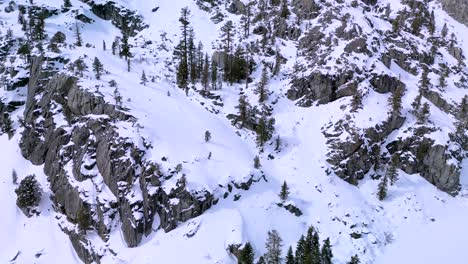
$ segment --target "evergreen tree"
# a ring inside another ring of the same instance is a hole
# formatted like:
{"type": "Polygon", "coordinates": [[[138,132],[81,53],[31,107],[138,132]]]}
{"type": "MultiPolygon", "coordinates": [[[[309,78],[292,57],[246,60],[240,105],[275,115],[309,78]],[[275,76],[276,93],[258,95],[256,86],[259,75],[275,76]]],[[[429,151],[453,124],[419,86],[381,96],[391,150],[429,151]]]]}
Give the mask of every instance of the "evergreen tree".
{"type": "Polygon", "coordinates": [[[418,117],[419,112],[421,105],[422,94],[420,92],[415,98],[415,99],[411,105],[412,105],[413,111],[412,111],[415,116],[418,117]]]}
{"type": "Polygon", "coordinates": [[[64,0],[64,6],[65,8],[69,8],[72,7],[71,1],[69,0],[64,0]]]}
{"type": "Polygon", "coordinates": [[[385,199],[387,195],[388,181],[387,175],[386,175],[384,176],[383,176],[381,181],[378,186],[377,196],[379,200],[383,200],[385,199]]]}
{"type": "Polygon", "coordinates": [[[281,200],[281,201],[285,202],[288,198],[289,194],[289,188],[286,182],[287,181],[284,181],[281,187],[281,190],[279,196],[281,200]]]}
{"type": "Polygon", "coordinates": [[[84,71],[86,71],[88,67],[87,66],[83,59],[80,57],[74,62],[74,66],[77,71],[82,78],[83,76],[84,71]]]}
{"type": "Polygon", "coordinates": [[[290,13],[288,6],[287,0],[282,0],[282,4],[280,12],[280,17],[287,19],[289,17],[290,13]]]}
{"type": "Polygon", "coordinates": [[[127,34],[123,34],[122,39],[122,41],[120,49],[120,57],[124,57],[127,62],[132,55],[130,51],[129,39],[127,34]]]}
{"type": "Polygon", "coordinates": [[[389,165],[387,169],[386,176],[389,181],[390,179],[390,183],[391,185],[395,184],[398,179],[398,174],[397,167],[399,158],[398,157],[395,153],[391,158],[390,164],[389,165]]]}
{"type": "Polygon", "coordinates": [[[205,130],[205,142],[209,142],[210,141],[212,136],[211,137],[211,132],[207,130],[206,132],[205,130]]]}
{"type": "Polygon", "coordinates": [[[447,75],[447,70],[445,64],[442,64],[439,76],[439,87],[444,88],[446,88],[447,87],[447,83],[446,79],[447,75]]]}
{"type": "Polygon", "coordinates": [[[304,259],[305,261],[306,255],[306,250],[307,250],[306,246],[306,242],[303,234],[298,241],[296,248],[295,257],[295,264],[305,264],[304,259]]]}
{"type": "Polygon", "coordinates": [[[262,74],[261,79],[257,86],[256,91],[259,97],[258,100],[261,104],[262,103],[268,98],[268,91],[267,87],[268,79],[268,73],[266,67],[264,67],[262,71],[262,74]]]}
{"type": "Polygon", "coordinates": [[[324,239],[324,243],[321,250],[321,264],[332,264],[332,260],[333,256],[332,250],[329,238],[328,237],[325,241],[324,239]]]}
{"type": "Polygon", "coordinates": [[[435,31],[436,24],[435,19],[434,11],[432,9],[430,16],[428,27],[428,30],[431,35],[433,35],[435,31]]]}
{"type": "Polygon", "coordinates": [[[267,121],[265,117],[261,117],[258,122],[256,129],[257,136],[256,140],[259,147],[263,147],[263,146],[269,138],[268,132],[267,121]]]}
{"type": "Polygon", "coordinates": [[[295,260],[293,252],[291,245],[288,249],[286,257],[285,264],[295,264],[295,260]]]}
{"type": "Polygon", "coordinates": [[[93,63],[92,68],[93,66],[93,70],[95,73],[96,79],[99,80],[101,79],[102,73],[104,69],[103,70],[103,65],[97,57],[95,57],[93,63]]]}
{"type": "Polygon", "coordinates": [[[428,67],[423,67],[423,71],[421,77],[421,79],[419,83],[420,87],[419,88],[422,93],[427,92],[429,88],[430,82],[429,78],[428,77],[429,72],[428,71],[428,67]]]}
{"type": "Polygon", "coordinates": [[[230,54],[232,51],[232,44],[234,37],[234,27],[233,22],[229,20],[221,27],[221,40],[224,45],[224,49],[227,54],[230,54]]]}
{"type": "Polygon", "coordinates": [[[106,51],[106,43],[104,39],[102,45],[103,51],[106,51]]]}
{"type": "Polygon", "coordinates": [[[257,262],[256,264],[267,264],[263,256],[261,256],[257,262]]]}
{"type": "Polygon", "coordinates": [[[29,175],[22,180],[19,185],[17,189],[15,189],[15,193],[17,194],[17,198],[16,203],[19,207],[23,208],[30,209],[39,205],[42,195],[42,191],[39,183],[37,180],[35,175],[29,175]]]}
{"type": "Polygon", "coordinates": [[[12,183],[15,185],[17,185],[18,176],[16,171],[14,168],[12,171],[12,183]]]}
{"type": "Polygon", "coordinates": [[[430,107],[428,103],[427,102],[423,104],[421,109],[418,111],[417,116],[417,123],[423,125],[421,124],[425,124],[429,121],[428,120],[430,113],[430,107]]]}
{"type": "Polygon", "coordinates": [[[189,60],[189,41],[190,21],[189,23],[190,10],[186,7],[181,9],[181,15],[179,21],[181,24],[181,34],[182,34],[180,42],[175,53],[178,57],[180,61],[177,70],[177,83],[180,88],[185,90],[188,96],[188,87],[189,77],[190,71],[188,58],[189,60]]]}
{"type": "Polygon", "coordinates": [[[80,29],[77,22],[76,24],[75,22],[75,33],[74,31],[76,41],[75,44],[76,46],[81,47],[82,45],[82,38],[80,29]]]}
{"type": "Polygon", "coordinates": [[[351,112],[356,112],[360,109],[362,108],[362,96],[357,87],[353,85],[352,88],[352,93],[353,93],[351,101],[351,112]]]}
{"type": "Polygon", "coordinates": [[[254,168],[256,169],[260,169],[261,167],[261,165],[260,160],[258,156],[255,156],[254,159],[254,168]]]}
{"type": "Polygon", "coordinates": [[[311,258],[312,264],[320,264],[321,260],[320,245],[318,232],[314,232],[312,239],[311,248],[311,258]]]}
{"type": "Polygon", "coordinates": [[[238,264],[253,264],[254,262],[254,252],[252,247],[250,243],[248,242],[247,242],[242,250],[240,250],[240,252],[238,260],[238,264]]]}
{"type": "Polygon", "coordinates": [[[242,27],[243,31],[244,38],[248,38],[250,34],[250,30],[252,15],[252,4],[250,1],[245,7],[245,11],[241,18],[240,22],[242,27]]]}
{"type": "Polygon", "coordinates": [[[146,86],[146,85],[148,81],[145,71],[143,69],[142,74],[140,80],[141,80],[141,84],[145,86],[146,86]]]}
{"type": "Polygon", "coordinates": [[[282,58],[280,53],[278,49],[276,52],[275,61],[275,63],[272,74],[274,75],[272,76],[274,76],[278,75],[281,69],[282,58]]]}
{"type": "Polygon", "coordinates": [[[193,28],[189,27],[188,34],[188,45],[187,50],[188,58],[189,72],[190,82],[195,83],[197,79],[196,52],[196,47],[194,42],[195,40],[195,36],[193,28]]]}
{"type": "Polygon", "coordinates": [[[209,58],[207,53],[205,56],[203,67],[201,79],[201,83],[205,91],[209,90],[210,80],[209,81],[210,76],[209,67],[210,67],[209,62],[209,58]]]}
{"type": "Polygon", "coordinates": [[[216,62],[214,61],[212,61],[211,66],[211,87],[214,91],[215,90],[219,87],[217,87],[218,77],[218,67],[216,62]]]}
{"type": "Polygon", "coordinates": [[[118,46],[119,46],[119,41],[117,37],[112,43],[111,50],[112,48],[112,54],[115,55],[116,55],[116,51],[118,46]]]}
{"type": "Polygon", "coordinates": [[[354,255],[353,257],[352,255],[350,262],[349,260],[348,264],[358,264],[360,263],[360,259],[359,259],[358,255],[354,255]]]}
{"type": "Polygon", "coordinates": [[[391,107],[391,112],[392,116],[401,116],[402,102],[402,97],[404,93],[404,92],[403,88],[397,88],[392,94],[392,95],[389,99],[389,103],[391,107]]]}
{"type": "Polygon", "coordinates": [[[251,106],[250,105],[247,101],[247,97],[245,95],[241,95],[239,98],[238,106],[237,107],[239,111],[238,120],[236,121],[240,122],[241,129],[243,127],[246,122],[250,119],[250,111],[251,106]]]}
{"type": "Polygon", "coordinates": [[[282,240],[279,234],[276,230],[270,230],[272,231],[268,231],[268,235],[267,240],[265,246],[267,251],[265,255],[266,262],[269,264],[280,264],[282,261],[282,240]]]}
{"type": "Polygon", "coordinates": [[[76,221],[78,225],[78,226],[82,232],[85,232],[90,228],[91,224],[91,218],[88,210],[85,205],[82,205],[79,209],[77,213],[76,221]]]}
{"type": "Polygon", "coordinates": [[[444,38],[445,39],[448,34],[448,28],[446,23],[445,23],[441,31],[441,35],[443,39],[444,38]]]}
{"type": "Polygon", "coordinates": [[[34,39],[39,40],[43,40],[46,38],[45,29],[45,14],[44,12],[40,12],[35,19],[33,16],[32,18],[30,19],[34,21],[33,33],[34,39]]]}

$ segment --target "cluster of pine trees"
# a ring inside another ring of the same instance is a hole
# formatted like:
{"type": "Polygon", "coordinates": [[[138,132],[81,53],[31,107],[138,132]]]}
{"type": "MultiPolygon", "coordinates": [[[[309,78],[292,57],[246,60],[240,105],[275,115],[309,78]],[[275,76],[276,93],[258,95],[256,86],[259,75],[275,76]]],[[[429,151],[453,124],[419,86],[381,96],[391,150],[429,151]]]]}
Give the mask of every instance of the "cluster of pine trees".
{"type": "MultiPolygon", "coordinates": [[[[325,239],[321,246],[319,235],[315,228],[311,226],[307,231],[306,236],[302,235],[296,245],[296,249],[289,247],[284,257],[283,254],[283,242],[278,231],[274,230],[268,231],[267,238],[265,245],[266,253],[257,260],[256,264],[279,264],[283,263],[288,264],[331,264],[333,257],[332,247],[329,238],[325,239]]],[[[247,242],[242,249],[239,250],[238,259],[238,264],[255,264],[255,253],[251,244],[247,242]]],[[[351,264],[356,264],[360,263],[358,256],[354,255],[348,263],[351,264]]]]}

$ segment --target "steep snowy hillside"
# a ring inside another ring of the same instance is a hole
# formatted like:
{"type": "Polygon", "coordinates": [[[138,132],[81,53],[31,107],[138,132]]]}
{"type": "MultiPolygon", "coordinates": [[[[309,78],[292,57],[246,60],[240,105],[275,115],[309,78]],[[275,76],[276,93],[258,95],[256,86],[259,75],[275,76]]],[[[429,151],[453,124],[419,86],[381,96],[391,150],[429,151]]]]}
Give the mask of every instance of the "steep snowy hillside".
{"type": "Polygon", "coordinates": [[[468,219],[468,72],[466,56],[468,49],[468,28],[462,14],[448,15],[452,1],[384,0],[257,0],[193,0],[161,1],[100,0],[0,1],[0,128],[2,217],[0,221],[0,262],[12,263],[263,263],[358,263],[420,263],[463,263],[467,256],[462,246],[468,243],[464,224],[468,219]],[[42,191],[39,205],[22,206],[17,199],[22,180],[33,173],[42,191]],[[281,262],[274,259],[271,251],[273,229],[281,236],[281,262]],[[246,256],[248,246],[252,246],[253,261],[246,256]],[[286,256],[290,246],[296,262],[286,256]],[[326,254],[328,241],[333,254],[326,254]]]}

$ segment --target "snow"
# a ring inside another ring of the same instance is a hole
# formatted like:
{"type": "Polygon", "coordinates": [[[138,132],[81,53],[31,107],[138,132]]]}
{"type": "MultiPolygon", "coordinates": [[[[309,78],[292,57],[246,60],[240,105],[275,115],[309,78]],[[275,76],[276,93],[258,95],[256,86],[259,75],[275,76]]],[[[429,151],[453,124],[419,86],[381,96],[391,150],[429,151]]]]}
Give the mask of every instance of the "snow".
{"type": "MultiPolygon", "coordinates": [[[[86,5],[78,1],[72,1],[74,6],[96,22],[89,25],[80,24],[85,42],[97,48],[64,49],[63,55],[74,60],[86,54],[85,61],[90,65],[94,57],[99,57],[107,72],[99,82],[95,80],[90,70],[78,85],[95,93],[98,84],[99,91],[107,102],[114,103],[114,88],[109,87],[108,81],[115,80],[128,113],[136,117],[136,123],[117,122],[115,125],[121,136],[141,147],[145,138],[152,146],[144,158],[160,163],[165,173],[173,171],[178,164],[182,164],[182,171],[162,186],[168,190],[175,188],[177,178],[186,173],[188,189],[221,192],[219,186],[260,173],[252,168],[255,154],[261,157],[262,170],[268,181],[255,182],[249,191],[234,189],[233,193],[199,217],[180,224],[178,228],[168,233],[154,225],[155,231],[136,248],[126,248],[118,227],[113,229],[109,242],[99,244],[108,250],[112,249],[118,255],[106,254],[101,263],[152,263],[156,260],[166,263],[237,263],[227,251],[228,244],[252,242],[258,258],[264,251],[267,230],[277,229],[283,238],[285,251],[288,246],[292,246],[311,224],[319,230],[321,240],[330,237],[336,263],[345,263],[353,254],[359,254],[363,263],[458,263],[467,257],[463,245],[468,244],[468,234],[464,227],[468,217],[468,201],[465,195],[453,197],[441,192],[417,175],[407,175],[401,171],[398,183],[390,188],[388,200],[381,202],[375,197],[377,181],[366,178],[356,188],[325,172],[329,166],[324,155],[328,150],[322,128],[331,121],[335,121],[349,113],[349,109],[339,110],[342,105],[349,105],[349,98],[343,98],[330,104],[302,109],[283,96],[289,84],[287,79],[274,79],[268,84],[273,93],[269,101],[278,100],[274,107],[276,134],[280,136],[282,144],[280,153],[273,151],[274,146],[266,145],[264,153],[258,153],[251,132],[235,129],[225,117],[228,113],[235,113],[239,91],[244,85],[225,86],[223,90],[215,92],[223,98],[224,106],[219,115],[206,110],[213,104],[192,91],[188,96],[174,85],[168,61],[173,60],[170,52],[159,51],[148,55],[147,50],[136,48],[131,72],[127,72],[125,61],[101,49],[103,39],[108,45],[121,33],[109,22],[94,16],[86,5]],[[300,218],[277,206],[279,189],[283,181],[287,181],[291,192],[288,201],[301,209],[304,214],[300,218]],[[155,76],[156,82],[150,82],[145,86],[139,83],[143,69],[148,77],[155,76]],[[204,132],[211,131],[212,140],[205,143],[204,132]],[[362,239],[354,239],[349,236],[354,232],[362,233],[362,239]],[[234,195],[240,195],[239,201],[233,201],[234,195]],[[271,153],[275,159],[266,158],[271,153]]],[[[0,192],[4,201],[0,209],[6,217],[0,218],[0,262],[7,262],[21,251],[16,263],[79,263],[67,237],[62,233],[48,197],[46,177],[41,168],[33,166],[21,157],[18,146],[18,133],[11,141],[4,134],[0,139],[3,151],[0,155],[0,192]],[[37,175],[45,192],[40,208],[43,213],[28,220],[15,205],[14,185],[10,182],[12,169],[17,170],[20,179],[33,172],[37,175]],[[44,252],[39,258],[34,257],[37,252],[44,252]]],[[[116,2],[142,15],[149,27],[138,34],[135,40],[150,39],[155,41],[155,46],[165,44],[171,50],[178,40],[180,8],[190,6],[197,39],[202,41],[207,52],[211,51],[221,24],[216,25],[209,19],[209,15],[195,6],[194,1],[184,0],[158,2],[121,0],[116,2]],[[161,36],[164,32],[168,33],[166,42],[161,36]],[[155,12],[150,11],[157,5],[160,9],[155,12]]],[[[358,128],[367,128],[380,123],[387,118],[385,107],[389,96],[361,86],[367,93],[363,101],[365,108],[355,113],[354,125],[358,128]]],[[[390,70],[378,62],[377,68],[401,79],[409,88],[403,100],[405,114],[410,112],[419,78],[408,73],[393,63],[390,70]]],[[[446,144],[448,131],[453,131],[453,117],[441,111],[431,104],[431,121],[442,129],[431,134],[436,143],[446,144]]],[[[73,42],[74,17],[69,14],[61,14],[47,19],[47,30],[50,37],[58,30],[66,32],[68,44],[73,42]]],[[[89,180],[84,183],[73,182],[83,189],[94,189],[93,185],[99,186],[100,192],[89,195],[88,199],[110,202],[118,200],[102,182],[89,180]]],[[[436,16],[450,22],[467,52],[468,48],[468,29],[437,9],[436,16]]],[[[449,86],[443,95],[457,102],[468,92],[449,86]]],[[[296,58],[295,43],[286,41],[282,47],[283,57],[296,58]]],[[[461,181],[463,195],[468,189],[468,160],[464,160],[461,181]]],[[[400,132],[415,125],[409,114],[409,120],[401,130],[393,133],[389,138],[406,137],[400,132]]],[[[359,12],[354,12],[353,17],[360,20],[365,32],[373,31],[359,12]]],[[[347,43],[341,43],[329,56],[338,58],[347,43]]],[[[391,28],[389,24],[372,17],[373,23],[384,28],[391,28]]],[[[375,57],[365,63],[362,56],[356,56],[356,63],[371,64],[375,57]]],[[[62,115],[55,115],[55,123],[66,124],[62,115]]],[[[60,7],[62,1],[48,1],[47,5],[60,7]]],[[[401,8],[400,1],[384,1],[391,3],[393,8],[401,8]]],[[[139,190],[135,187],[133,200],[141,199],[139,190]]],[[[292,58],[284,67],[289,70],[295,62],[292,58]]],[[[327,28],[332,32],[340,23],[336,23],[327,28]]],[[[252,91],[247,90],[250,100],[256,98],[252,91]]],[[[230,15],[229,19],[237,21],[238,17],[230,15]]],[[[10,15],[9,19],[16,21],[16,15],[10,15]]],[[[101,116],[89,116],[89,118],[106,118],[101,116]]],[[[330,67],[337,60],[329,60],[330,67]]]]}

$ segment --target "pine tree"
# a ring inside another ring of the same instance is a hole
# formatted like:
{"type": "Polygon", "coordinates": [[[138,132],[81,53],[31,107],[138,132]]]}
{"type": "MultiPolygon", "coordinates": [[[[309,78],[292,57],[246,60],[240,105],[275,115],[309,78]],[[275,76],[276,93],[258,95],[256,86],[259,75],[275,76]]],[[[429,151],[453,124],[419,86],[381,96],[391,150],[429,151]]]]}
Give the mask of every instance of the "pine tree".
{"type": "Polygon", "coordinates": [[[104,39],[102,45],[103,51],[106,51],[106,43],[104,39]]]}
{"type": "Polygon", "coordinates": [[[15,193],[17,194],[17,198],[16,203],[20,208],[30,209],[39,205],[42,195],[42,191],[39,183],[37,180],[35,175],[29,175],[22,180],[19,185],[17,189],[15,189],[15,193]]]}
{"type": "Polygon", "coordinates": [[[446,79],[447,75],[445,67],[441,67],[441,70],[439,76],[439,87],[444,88],[448,87],[447,86],[447,82],[446,79]]]}
{"type": "Polygon", "coordinates": [[[282,202],[284,202],[288,199],[289,193],[289,188],[286,182],[287,181],[284,181],[281,187],[281,190],[279,196],[282,202]]]}
{"type": "Polygon", "coordinates": [[[103,65],[97,57],[95,57],[93,63],[92,68],[93,66],[93,70],[95,73],[96,79],[99,80],[100,80],[102,73],[104,69],[103,70],[103,65]]]}
{"type": "Polygon", "coordinates": [[[126,59],[124,60],[129,60],[129,59],[132,55],[130,50],[129,39],[129,38],[127,34],[123,34],[122,39],[122,41],[120,49],[120,57],[124,57],[126,59]]]}
{"type": "Polygon", "coordinates": [[[248,242],[247,242],[244,247],[244,248],[240,250],[240,252],[238,260],[238,264],[253,264],[254,262],[254,252],[252,247],[250,243],[248,242]]]}
{"type": "Polygon", "coordinates": [[[12,183],[15,185],[17,185],[18,176],[16,171],[14,168],[12,171],[12,183]]]}
{"type": "Polygon", "coordinates": [[[205,130],[205,142],[209,142],[210,141],[212,136],[211,137],[211,132],[207,130],[206,132],[205,130]]]}
{"type": "Polygon", "coordinates": [[[256,130],[257,134],[257,146],[262,147],[268,140],[268,133],[267,122],[266,118],[262,116],[259,120],[257,126],[256,130]]]}
{"type": "Polygon", "coordinates": [[[398,179],[398,175],[397,166],[399,161],[399,157],[395,154],[391,157],[391,159],[386,175],[391,185],[395,184],[398,179]]]}
{"type": "Polygon", "coordinates": [[[64,0],[64,6],[65,8],[69,8],[72,7],[71,1],[69,0],[64,0]]]}
{"type": "Polygon", "coordinates": [[[229,20],[221,27],[221,40],[224,45],[224,49],[227,54],[230,54],[232,51],[232,44],[234,37],[234,27],[233,22],[229,20]]]}
{"type": "Polygon", "coordinates": [[[111,50],[112,48],[112,54],[115,55],[116,55],[116,51],[118,46],[119,46],[119,41],[117,37],[112,43],[111,50]]]}
{"type": "Polygon", "coordinates": [[[256,169],[260,169],[261,167],[261,165],[260,160],[258,156],[255,156],[254,159],[254,168],[256,169]]]}
{"type": "Polygon", "coordinates": [[[248,38],[250,34],[250,30],[252,15],[252,4],[250,1],[245,7],[245,11],[241,18],[240,22],[242,27],[243,31],[244,38],[248,38]]]}
{"type": "Polygon", "coordinates": [[[267,85],[268,81],[268,73],[266,67],[264,67],[262,71],[261,79],[257,86],[256,91],[259,97],[258,100],[261,103],[263,103],[268,97],[267,85]]]}
{"type": "Polygon", "coordinates": [[[175,53],[179,59],[179,64],[177,70],[177,83],[180,88],[186,91],[186,94],[188,94],[188,85],[190,72],[189,57],[189,37],[191,29],[189,19],[190,14],[190,10],[186,7],[181,9],[181,15],[179,19],[181,31],[181,38],[176,50],[175,53]]]}
{"type": "Polygon", "coordinates": [[[209,81],[210,76],[209,69],[210,65],[209,64],[209,58],[207,53],[206,53],[203,65],[203,67],[201,79],[201,83],[205,91],[208,91],[210,82],[209,81]]]}
{"type": "Polygon", "coordinates": [[[85,205],[84,205],[80,207],[77,213],[76,221],[79,227],[82,232],[85,232],[90,228],[91,224],[91,218],[88,210],[85,205]]]}
{"type": "Polygon", "coordinates": [[[381,199],[381,201],[385,199],[387,195],[388,181],[387,175],[383,176],[381,181],[378,186],[377,196],[380,201],[381,199]]]}
{"type": "Polygon", "coordinates": [[[218,74],[218,67],[216,61],[212,61],[211,66],[211,87],[213,90],[217,90],[218,74]]]}
{"type": "Polygon", "coordinates": [[[275,151],[280,151],[281,147],[281,139],[279,135],[275,138],[275,151]]]}
{"type": "Polygon", "coordinates": [[[314,232],[312,239],[311,248],[311,264],[320,264],[321,260],[320,245],[318,232],[314,232]]]}
{"type": "Polygon", "coordinates": [[[147,79],[145,71],[143,69],[142,74],[140,80],[141,80],[141,84],[144,86],[146,86],[146,85],[148,81],[148,79],[147,79]]]}
{"type": "Polygon", "coordinates": [[[411,105],[412,105],[413,111],[412,111],[415,116],[418,117],[419,112],[421,105],[422,94],[420,92],[415,98],[415,99],[411,105]]]}
{"type": "Polygon", "coordinates": [[[353,257],[352,255],[350,262],[349,260],[348,264],[358,264],[360,263],[360,259],[359,259],[358,255],[354,255],[353,257]]]}
{"type": "Polygon", "coordinates": [[[304,235],[302,235],[298,241],[297,243],[295,255],[295,263],[298,264],[305,264],[304,261],[306,257],[306,244],[304,235]]]}
{"type": "Polygon", "coordinates": [[[426,124],[428,121],[430,113],[430,106],[427,102],[423,104],[421,109],[418,111],[417,116],[417,123],[423,125],[421,124],[426,124]]]}
{"type": "Polygon", "coordinates": [[[428,30],[432,36],[434,34],[436,25],[434,12],[432,9],[430,16],[428,27],[428,30]]]}
{"type": "Polygon", "coordinates": [[[195,36],[194,31],[192,27],[189,27],[188,34],[188,45],[187,49],[188,58],[189,72],[190,82],[195,83],[197,79],[196,52],[195,40],[195,36]]]}
{"type": "Polygon", "coordinates": [[[250,117],[250,105],[247,101],[247,97],[245,95],[241,95],[239,98],[238,105],[237,107],[239,111],[238,118],[238,122],[242,123],[241,124],[240,123],[241,129],[250,117]]]}
{"type": "Polygon", "coordinates": [[[80,29],[77,22],[76,24],[75,22],[75,36],[76,40],[75,45],[79,47],[83,46],[82,45],[82,38],[80,29]]]}
{"type": "Polygon", "coordinates": [[[353,85],[352,88],[352,93],[353,93],[351,101],[351,112],[356,112],[360,109],[362,108],[362,96],[357,87],[353,85]]]}
{"type": "Polygon", "coordinates": [[[83,77],[84,70],[85,71],[86,71],[88,67],[87,66],[83,59],[80,57],[74,62],[74,66],[81,77],[83,77]]]}
{"type": "Polygon", "coordinates": [[[263,256],[261,256],[257,262],[256,264],[267,264],[263,256]]]}
{"type": "Polygon", "coordinates": [[[430,83],[430,81],[428,77],[429,72],[427,67],[423,67],[423,70],[419,84],[420,85],[419,90],[423,93],[428,91],[430,83]]]}
{"type": "Polygon", "coordinates": [[[391,107],[391,112],[392,116],[401,116],[402,102],[402,97],[404,93],[404,92],[403,88],[397,88],[392,94],[392,95],[389,99],[389,103],[391,107]]]}
{"type": "Polygon", "coordinates": [[[294,255],[293,252],[291,245],[288,249],[287,253],[286,258],[285,264],[296,264],[295,261],[294,255]]]}
{"type": "Polygon", "coordinates": [[[328,237],[325,241],[324,239],[324,243],[321,250],[321,264],[332,264],[332,260],[333,256],[332,250],[329,238],[328,237]]]}
{"type": "Polygon", "coordinates": [[[265,245],[266,249],[265,259],[268,264],[280,264],[282,261],[282,240],[279,234],[276,230],[270,230],[272,231],[268,231],[268,235],[267,240],[265,245]]]}
{"type": "Polygon", "coordinates": [[[278,49],[276,52],[275,59],[275,64],[273,70],[272,75],[275,76],[278,74],[279,74],[281,68],[282,58],[280,53],[278,49]]]}
{"type": "Polygon", "coordinates": [[[287,19],[289,17],[290,13],[288,6],[287,0],[282,0],[282,4],[280,12],[280,17],[287,19]]]}
{"type": "Polygon", "coordinates": [[[444,38],[445,39],[448,34],[448,28],[446,23],[445,23],[441,31],[441,35],[443,39],[444,38]]]}

